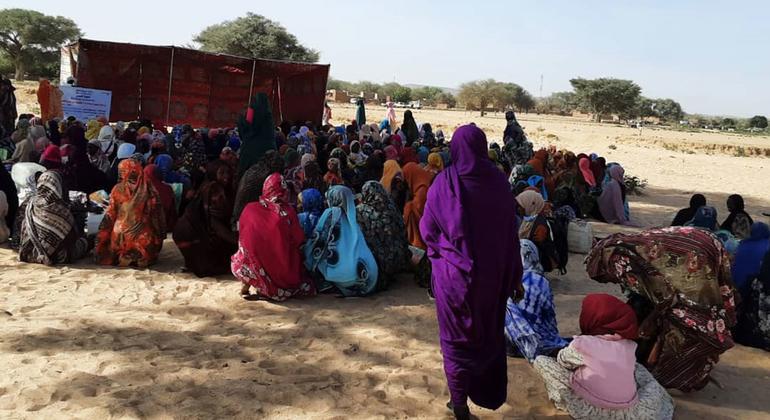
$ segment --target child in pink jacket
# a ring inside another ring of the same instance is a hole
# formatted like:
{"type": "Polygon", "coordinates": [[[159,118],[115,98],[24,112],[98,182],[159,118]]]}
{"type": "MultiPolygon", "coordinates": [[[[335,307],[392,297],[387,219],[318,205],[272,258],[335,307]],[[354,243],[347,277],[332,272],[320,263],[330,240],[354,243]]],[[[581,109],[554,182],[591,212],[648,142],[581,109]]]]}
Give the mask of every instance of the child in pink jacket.
{"type": "Polygon", "coordinates": [[[561,350],[555,358],[539,356],[533,366],[543,376],[549,396],[558,408],[567,412],[575,419],[670,419],[673,414],[673,400],[644,367],[636,364],[635,354],[638,331],[637,320],[632,308],[615,297],[604,294],[591,294],[584,299],[580,317],[580,326],[582,335],[576,336],[569,346],[561,350]]]}

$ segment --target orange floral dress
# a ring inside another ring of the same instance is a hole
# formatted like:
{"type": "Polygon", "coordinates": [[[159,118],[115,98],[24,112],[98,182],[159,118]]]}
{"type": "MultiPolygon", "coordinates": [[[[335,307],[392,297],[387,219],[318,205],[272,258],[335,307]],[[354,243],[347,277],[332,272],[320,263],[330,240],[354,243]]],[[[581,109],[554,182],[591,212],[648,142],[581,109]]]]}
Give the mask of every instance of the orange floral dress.
{"type": "Polygon", "coordinates": [[[145,268],[155,262],[161,250],[165,234],[165,221],[163,208],[158,193],[144,175],[141,164],[133,159],[126,159],[120,163],[118,169],[120,182],[114,187],[110,196],[110,203],[100,227],[95,250],[96,262],[103,265],[134,266],[145,268]]]}

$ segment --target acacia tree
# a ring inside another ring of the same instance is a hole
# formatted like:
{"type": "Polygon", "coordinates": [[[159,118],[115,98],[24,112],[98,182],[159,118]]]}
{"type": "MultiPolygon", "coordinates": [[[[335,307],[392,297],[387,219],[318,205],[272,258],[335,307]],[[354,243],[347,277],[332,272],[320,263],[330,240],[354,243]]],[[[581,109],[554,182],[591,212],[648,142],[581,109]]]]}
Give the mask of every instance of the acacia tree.
{"type": "Polygon", "coordinates": [[[412,91],[410,88],[403,86],[398,86],[393,93],[393,100],[397,102],[406,103],[412,101],[412,91]]]}
{"type": "Polygon", "coordinates": [[[4,56],[13,64],[16,80],[24,80],[27,68],[35,67],[42,68],[41,61],[55,60],[57,50],[64,44],[78,38],[82,34],[75,22],[70,19],[59,16],[48,16],[34,10],[18,9],[5,9],[0,11],[0,53],[4,56]]]}
{"type": "Polygon", "coordinates": [[[214,52],[249,57],[307,62],[317,62],[319,58],[318,52],[301,44],[294,35],[290,33],[280,24],[257,14],[249,13],[246,16],[207,27],[195,37],[194,41],[200,44],[203,51],[214,52]]]}
{"type": "Polygon", "coordinates": [[[749,121],[749,125],[751,128],[755,128],[764,129],[768,127],[768,119],[764,116],[759,115],[752,117],[749,121]]]}
{"type": "Polygon", "coordinates": [[[580,78],[569,80],[575,91],[576,97],[583,108],[592,113],[595,120],[598,122],[603,114],[616,113],[622,115],[629,115],[633,112],[637,105],[637,101],[641,92],[641,88],[632,81],[612,78],[601,78],[592,80],[580,78]]]}
{"type": "Polygon", "coordinates": [[[429,86],[423,86],[412,90],[412,98],[416,100],[420,100],[427,104],[432,106],[438,103],[437,99],[443,92],[440,88],[429,86]]]}
{"type": "Polygon", "coordinates": [[[453,108],[456,106],[457,102],[456,98],[450,93],[446,92],[442,92],[435,98],[436,104],[446,104],[449,108],[453,108]]]}
{"type": "Polygon", "coordinates": [[[569,115],[578,108],[577,100],[573,92],[553,92],[550,96],[543,98],[537,103],[536,108],[538,113],[565,115],[569,115]]]}

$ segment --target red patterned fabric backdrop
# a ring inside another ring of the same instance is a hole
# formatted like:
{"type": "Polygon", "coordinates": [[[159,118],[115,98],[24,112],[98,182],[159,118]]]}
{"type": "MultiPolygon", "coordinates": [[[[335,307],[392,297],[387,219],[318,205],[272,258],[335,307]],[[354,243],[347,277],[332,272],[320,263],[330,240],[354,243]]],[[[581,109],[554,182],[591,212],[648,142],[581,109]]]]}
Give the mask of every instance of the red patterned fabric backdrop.
{"type": "Polygon", "coordinates": [[[76,75],[78,86],[112,91],[111,121],[145,118],[168,125],[190,124],[196,127],[227,127],[235,125],[239,114],[243,112],[254,93],[263,92],[269,96],[276,125],[284,120],[320,123],[323,108],[329,65],[323,65],[244,58],[173,47],[150,46],[80,39],[73,47],[77,56],[76,75]]]}

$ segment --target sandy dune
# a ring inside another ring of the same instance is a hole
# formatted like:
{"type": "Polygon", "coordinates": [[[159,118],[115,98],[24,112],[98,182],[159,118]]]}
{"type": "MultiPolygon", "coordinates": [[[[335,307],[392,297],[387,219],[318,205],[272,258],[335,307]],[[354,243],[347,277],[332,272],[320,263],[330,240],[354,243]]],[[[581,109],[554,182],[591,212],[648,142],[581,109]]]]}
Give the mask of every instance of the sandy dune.
{"type": "MultiPolygon", "coordinates": [[[[0,418],[153,418],[312,418],[323,419],[448,418],[443,404],[448,400],[439,351],[434,306],[407,275],[392,290],[367,298],[340,299],[329,295],[281,303],[247,302],[238,297],[239,286],[229,277],[199,279],[179,271],[183,261],[172,242],[167,241],[159,264],[151,270],[100,269],[89,263],[53,268],[19,263],[14,252],[0,248],[0,370],[0,418]]],[[[548,118],[530,119],[522,118],[529,132],[542,125],[544,132],[558,136],[558,145],[575,150],[598,151],[625,165],[628,172],[650,180],[649,194],[631,199],[636,222],[647,226],[666,223],[672,210],[685,204],[691,191],[704,191],[721,205],[728,192],[739,191],[746,195],[753,214],[769,209],[767,158],[739,158],[723,154],[705,155],[666,151],[659,147],[619,143],[617,150],[609,150],[608,130],[633,134],[633,130],[548,118]]],[[[727,352],[713,374],[725,389],[712,385],[691,395],[675,394],[678,419],[717,418],[761,419],[770,417],[770,353],[739,347],[727,352]]],[[[474,409],[479,418],[567,418],[550,404],[541,381],[525,361],[509,359],[509,402],[496,412],[474,409]]],[[[566,335],[578,333],[577,320],[582,296],[591,292],[619,293],[615,286],[601,285],[586,277],[580,254],[572,256],[567,276],[552,278],[561,330],[566,335]]],[[[451,112],[424,114],[448,128],[473,117],[451,112]]],[[[481,119],[480,125],[499,136],[502,118],[481,119]]],[[[348,110],[335,108],[336,119],[348,110]]]]}

